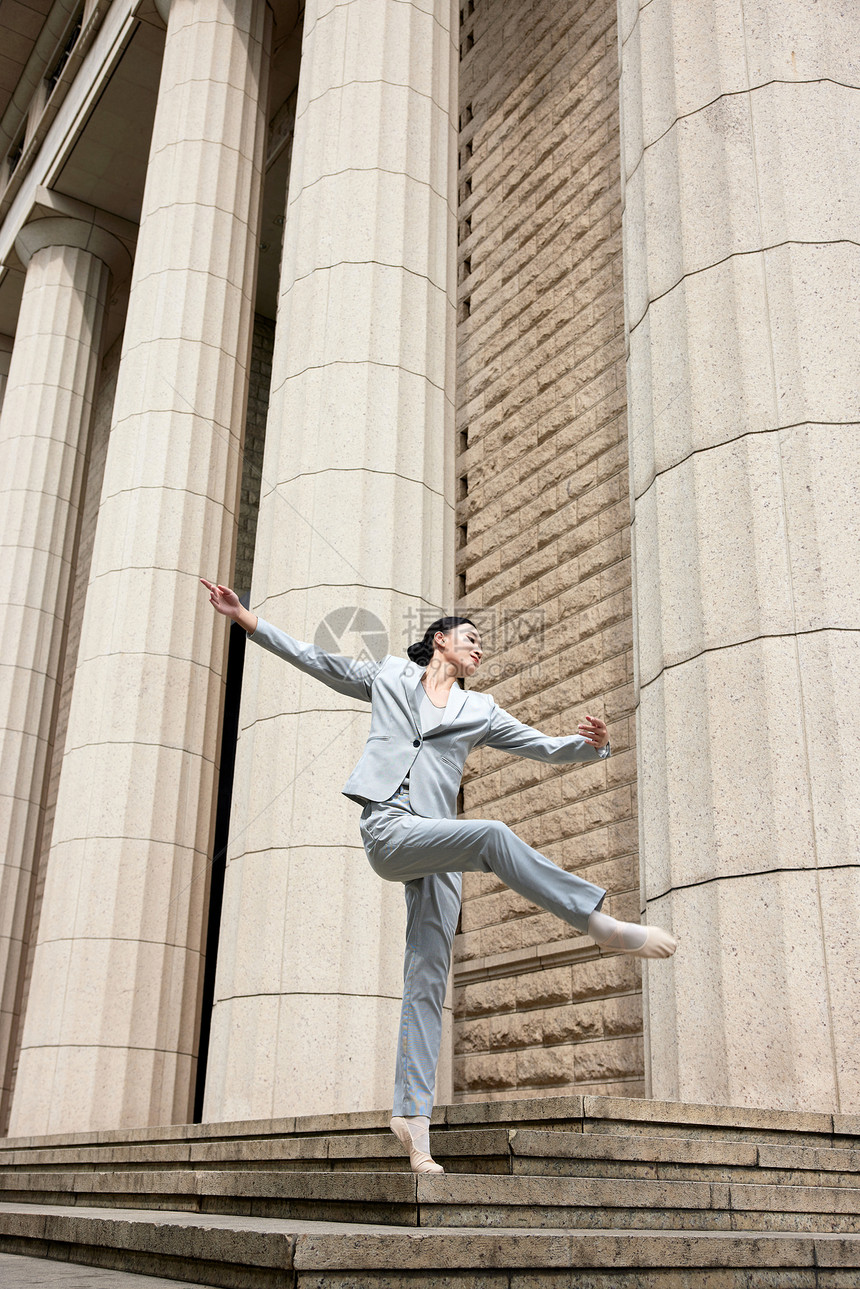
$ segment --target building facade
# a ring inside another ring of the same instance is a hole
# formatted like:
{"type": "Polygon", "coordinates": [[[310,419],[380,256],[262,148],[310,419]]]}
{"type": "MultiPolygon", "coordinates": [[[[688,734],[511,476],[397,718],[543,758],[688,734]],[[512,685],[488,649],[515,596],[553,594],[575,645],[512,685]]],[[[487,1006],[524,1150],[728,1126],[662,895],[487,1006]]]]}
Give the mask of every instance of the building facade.
{"type": "Polygon", "coordinates": [[[858,17],[831,3],[682,4],[679,0],[540,0],[526,8],[479,0],[6,0],[0,97],[0,477],[3,559],[0,934],[0,1130],[15,1135],[378,1108],[392,1096],[405,912],[402,890],[368,869],[353,804],[339,793],[366,740],[369,711],[256,648],[212,613],[198,576],[232,584],[253,609],[299,638],[354,657],[401,653],[441,613],[468,614],[481,628],[487,657],[472,683],[545,733],[570,734],[587,711],[608,720],[614,755],[603,764],[555,768],[483,748],[466,765],[461,813],[505,819],[531,845],[607,888],[609,912],[668,925],[680,939],[674,959],[650,966],[607,953],[484,874],[466,874],[437,1090],[439,1102],[579,1092],[848,1112],[860,1110],[858,808],[858,350],[858,17]]]}

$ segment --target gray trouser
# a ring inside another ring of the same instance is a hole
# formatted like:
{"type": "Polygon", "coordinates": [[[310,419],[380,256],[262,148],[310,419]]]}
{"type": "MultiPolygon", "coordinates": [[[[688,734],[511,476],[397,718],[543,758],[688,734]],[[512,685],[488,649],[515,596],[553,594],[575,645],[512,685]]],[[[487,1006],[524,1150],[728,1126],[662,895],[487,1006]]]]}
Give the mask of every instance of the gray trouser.
{"type": "Polygon", "coordinates": [[[402,788],[385,802],[369,802],[362,810],[360,830],[370,865],[382,879],[405,883],[407,918],[403,997],[397,1050],[393,1114],[398,1115],[431,1115],[441,1035],[443,1006],[460,903],[463,871],[492,872],[516,892],[569,923],[580,932],[586,932],[589,915],[603,903],[606,890],[564,870],[522,840],[501,821],[429,818],[413,813],[406,788],[402,788]]]}

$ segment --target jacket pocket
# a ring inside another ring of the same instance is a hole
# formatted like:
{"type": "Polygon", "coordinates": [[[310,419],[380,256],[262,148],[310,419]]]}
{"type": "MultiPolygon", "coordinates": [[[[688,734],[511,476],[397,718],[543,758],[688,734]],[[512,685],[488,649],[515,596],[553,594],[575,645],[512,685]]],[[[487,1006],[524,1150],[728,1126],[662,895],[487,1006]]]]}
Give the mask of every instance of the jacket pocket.
{"type": "Polygon", "coordinates": [[[391,736],[388,734],[384,734],[372,733],[368,735],[368,741],[373,740],[390,740],[391,736]]]}
{"type": "Polygon", "coordinates": [[[440,753],[438,758],[443,762],[455,769],[458,773],[462,773],[462,767],[457,760],[450,756],[440,753]]]}

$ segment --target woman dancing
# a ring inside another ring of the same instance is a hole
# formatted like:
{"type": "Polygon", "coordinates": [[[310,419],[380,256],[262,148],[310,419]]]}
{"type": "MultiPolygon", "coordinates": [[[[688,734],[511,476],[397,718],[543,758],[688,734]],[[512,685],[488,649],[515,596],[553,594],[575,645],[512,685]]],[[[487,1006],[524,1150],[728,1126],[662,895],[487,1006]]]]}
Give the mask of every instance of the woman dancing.
{"type": "Polygon", "coordinates": [[[457,819],[457,797],[465,758],[473,747],[488,746],[552,764],[599,760],[611,755],[607,727],[601,719],[587,714],[576,735],[551,737],[515,719],[484,692],[463,689],[455,682],[475,676],[484,656],[480,634],[469,618],[450,616],[437,619],[407,651],[408,660],[394,655],[367,662],[329,653],[288,635],[243,607],[232,589],[200,578],[216,611],[238,623],[251,639],[342,694],[371,702],[371,728],[363,754],[341,791],[363,806],[359,828],[370,867],[384,880],[404,883],[407,911],[404,983],[396,1062],[392,1130],[407,1151],[413,1172],[443,1172],[430,1155],[429,1129],[441,1035],[443,1009],[464,871],[492,872],[517,893],[559,917],[604,948],[645,958],[669,958],[677,947],[674,937],[661,928],[619,921],[600,911],[607,891],[565,870],[531,847],[499,820],[457,819]]]}

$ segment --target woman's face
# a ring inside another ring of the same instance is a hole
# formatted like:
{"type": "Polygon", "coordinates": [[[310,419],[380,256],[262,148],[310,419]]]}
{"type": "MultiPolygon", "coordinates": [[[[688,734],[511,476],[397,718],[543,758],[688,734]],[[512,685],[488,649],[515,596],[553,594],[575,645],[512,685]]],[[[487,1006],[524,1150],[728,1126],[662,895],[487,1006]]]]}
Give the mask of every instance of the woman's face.
{"type": "Polygon", "coordinates": [[[465,623],[453,628],[448,633],[436,632],[434,637],[435,651],[435,659],[443,662],[447,668],[451,668],[455,676],[466,678],[473,676],[480,665],[483,657],[483,651],[480,633],[471,623],[465,623]]]}

